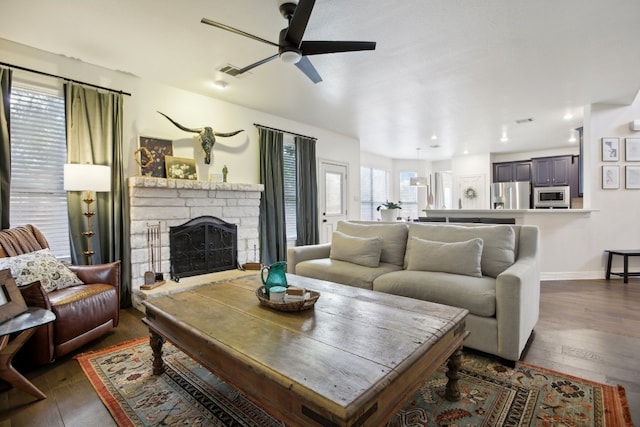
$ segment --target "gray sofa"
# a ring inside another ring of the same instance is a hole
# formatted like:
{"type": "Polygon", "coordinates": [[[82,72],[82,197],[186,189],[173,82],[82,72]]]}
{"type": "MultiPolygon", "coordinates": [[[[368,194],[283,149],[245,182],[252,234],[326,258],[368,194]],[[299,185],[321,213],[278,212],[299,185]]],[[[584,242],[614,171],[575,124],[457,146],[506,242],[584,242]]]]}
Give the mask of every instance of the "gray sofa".
{"type": "Polygon", "coordinates": [[[338,224],[331,243],[288,248],[287,272],[339,283],[468,309],[467,326],[470,333],[464,346],[514,361],[519,359],[538,319],[540,287],[539,274],[539,234],[536,226],[455,224],[356,222],[343,221],[338,224]]]}

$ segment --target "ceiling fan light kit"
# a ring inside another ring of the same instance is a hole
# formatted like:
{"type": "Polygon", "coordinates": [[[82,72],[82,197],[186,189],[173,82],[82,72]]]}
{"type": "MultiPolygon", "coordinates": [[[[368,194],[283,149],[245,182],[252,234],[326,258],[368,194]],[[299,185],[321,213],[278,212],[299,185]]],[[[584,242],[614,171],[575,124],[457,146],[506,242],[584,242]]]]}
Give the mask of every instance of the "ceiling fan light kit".
{"type": "Polygon", "coordinates": [[[296,64],[301,60],[302,56],[299,52],[291,50],[284,50],[284,51],[280,53],[280,58],[284,63],[291,64],[296,64]]]}
{"type": "Polygon", "coordinates": [[[289,0],[278,0],[279,10],[283,17],[288,21],[289,25],[280,32],[278,44],[232,27],[202,17],[202,23],[216,27],[278,48],[278,53],[240,69],[236,74],[241,74],[273,60],[278,57],[285,63],[294,64],[301,71],[315,84],[323,80],[307,57],[312,55],[369,50],[375,50],[376,42],[350,41],[302,41],[303,37],[316,0],[300,0],[296,2],[289,0]]]}

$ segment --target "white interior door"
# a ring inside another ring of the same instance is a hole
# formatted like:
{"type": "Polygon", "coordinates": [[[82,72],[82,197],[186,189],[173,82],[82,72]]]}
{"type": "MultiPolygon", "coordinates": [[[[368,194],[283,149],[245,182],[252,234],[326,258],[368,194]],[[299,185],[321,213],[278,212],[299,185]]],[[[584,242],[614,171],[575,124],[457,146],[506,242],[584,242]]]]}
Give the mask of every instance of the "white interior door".
{"type": "Polygon", "coordinates": [[[319,194],[320,240],[321,243],[330,242],[332,234],[336,227],[338,221],[347,219],[347,213],[348,165],[325,160],[320,160],[319,194]]]}

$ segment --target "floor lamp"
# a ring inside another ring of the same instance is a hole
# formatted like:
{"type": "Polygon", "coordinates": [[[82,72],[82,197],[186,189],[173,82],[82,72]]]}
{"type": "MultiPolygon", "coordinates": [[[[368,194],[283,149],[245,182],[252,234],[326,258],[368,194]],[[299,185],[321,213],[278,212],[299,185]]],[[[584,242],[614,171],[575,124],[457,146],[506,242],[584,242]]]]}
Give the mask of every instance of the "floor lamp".
{"type": "Polygon", "coordinates": [[[91,229],[91,218],[96,214],[90,210],[90,206],[94,201],[94,192],[107,192],[111,190],[111,174],[109,166],[89,164],[64,164],[64,189],[67,191],[84,191],[83,200],[86,204],[86,211],[82,214],[86,216],[87,226],[86,231],[82,233],[86,238],[86,249],[83,253],[87,259],[87,265],[92,265],[92,257],[95,253],[91,248],[91,237],[95,234],[91,229]]]}

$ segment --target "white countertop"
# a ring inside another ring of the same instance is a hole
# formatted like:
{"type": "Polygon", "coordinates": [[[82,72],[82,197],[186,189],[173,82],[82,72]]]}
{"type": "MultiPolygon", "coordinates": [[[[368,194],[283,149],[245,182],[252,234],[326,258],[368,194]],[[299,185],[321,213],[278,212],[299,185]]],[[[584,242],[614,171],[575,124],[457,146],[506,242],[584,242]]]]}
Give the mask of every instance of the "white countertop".
{"type": "Polygon", "coordinates": [[[593,212],[597,212],[600,210],[594,209],[430,209],[430,210],[421,210],[421,216],[434,217],[440,216],[481,215],[507,216],[535,214],[587,214],[593,212]]]}

